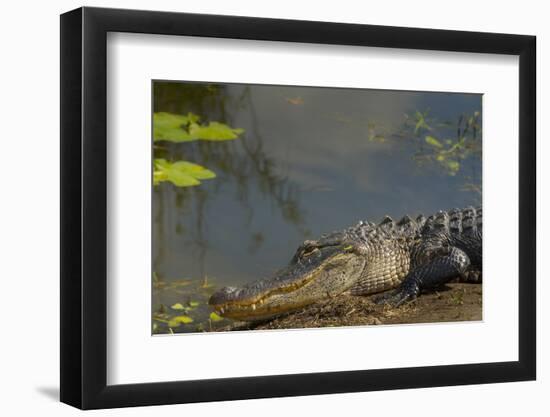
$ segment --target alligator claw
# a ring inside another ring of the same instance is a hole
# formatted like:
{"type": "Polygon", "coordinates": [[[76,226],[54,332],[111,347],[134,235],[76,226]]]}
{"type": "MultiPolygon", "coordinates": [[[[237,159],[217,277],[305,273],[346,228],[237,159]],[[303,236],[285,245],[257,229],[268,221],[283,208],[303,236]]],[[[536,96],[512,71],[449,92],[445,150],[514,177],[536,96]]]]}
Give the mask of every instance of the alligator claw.
{"type": "Polygon", "coordinates": [[[382,295],[373,299],[374,303],[379,305],[384,304],[389,305],[393,307],[398,307],[406,302],[414,300],[417,296],[416,291],[412,291],[406,288],[398,288],[398,289],[382,295]]]}
{"type": "Polygon", "coordinates": [[[392,297],[391,301],[390,299],[390,304],[394,307],[398,307],[405,303],[406,302],[414,300],[416,297],[414,294],[408,293],[404,291],[400,291],[399,293],[392,297]]]}

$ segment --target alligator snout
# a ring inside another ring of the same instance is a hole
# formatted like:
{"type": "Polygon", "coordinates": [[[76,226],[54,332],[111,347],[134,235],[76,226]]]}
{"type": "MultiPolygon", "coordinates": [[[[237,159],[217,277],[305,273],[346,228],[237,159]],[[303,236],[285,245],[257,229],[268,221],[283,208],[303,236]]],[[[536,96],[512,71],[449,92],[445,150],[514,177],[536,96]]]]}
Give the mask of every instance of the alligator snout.
{"type": "Polygon", "coordinates": [[[210,297],[209,302],[210,305],[218,305],[226,303],[237,299],[241,289],[234,287],[223,287],[217,291],[210,297]]]}

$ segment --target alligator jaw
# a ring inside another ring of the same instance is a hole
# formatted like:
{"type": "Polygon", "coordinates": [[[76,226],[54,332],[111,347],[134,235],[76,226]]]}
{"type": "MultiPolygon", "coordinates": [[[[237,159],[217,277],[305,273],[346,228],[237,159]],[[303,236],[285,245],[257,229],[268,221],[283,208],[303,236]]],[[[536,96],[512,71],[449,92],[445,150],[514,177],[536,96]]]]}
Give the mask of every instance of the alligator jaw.
{"type": "Polygon", "coordinates": [[[289,266],[271,278],[257,281],[240,288],[225,287],[213,294],[208,302],[220,315],[233,319],[249,321],[265,319],[296,310],[313,303],[342,293],[352,285],[360,275],[365,264],[364,257],[354,252],[348,247],[338,245],[321,248],[317,248],[306,257],[295,257],[289,266]]]}
{"type": "MultiPolygon", "coordinates": [[[[299,280],[293,285],[288,285],[277,288],[266,289],[258,292],[250,291],[250,287],[244,287],[240,289],[231,287],[226,287],[217,292],[210,298],[209,302],[219,314],[225,317],[242,320],[258,320],[267,318],[282,314],[288,311],[296,309],[309,303],[301,303],[297,300],[291,304],[284,305],[273,301],[284,298],[284,296],[293,292],[298,292],[319,276],[320,271],[308,275],[299,280]]],[[[256,289],[260,290],[262,286],[271,287],[267,281],[258,281],[256,289]]]]}

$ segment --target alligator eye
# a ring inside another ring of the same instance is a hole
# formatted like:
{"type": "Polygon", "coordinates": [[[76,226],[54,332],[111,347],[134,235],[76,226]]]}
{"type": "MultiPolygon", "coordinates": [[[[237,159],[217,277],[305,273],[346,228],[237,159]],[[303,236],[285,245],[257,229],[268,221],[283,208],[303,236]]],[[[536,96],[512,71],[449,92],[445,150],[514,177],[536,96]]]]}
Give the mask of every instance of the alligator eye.
{"type": "Polygon", "coordinates": [[[310,256],[315,253],[319,252],[319,248],[315,247],[311,247],[313,248],[308,248],[303,251],[301,255],[302,257],[306,257],[310,256]]]}

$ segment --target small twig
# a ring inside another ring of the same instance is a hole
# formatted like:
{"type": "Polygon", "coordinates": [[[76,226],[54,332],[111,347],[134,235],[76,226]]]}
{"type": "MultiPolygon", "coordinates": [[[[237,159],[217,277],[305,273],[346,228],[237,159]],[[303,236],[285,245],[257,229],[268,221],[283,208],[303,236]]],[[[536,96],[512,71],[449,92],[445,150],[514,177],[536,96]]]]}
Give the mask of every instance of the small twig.
{"type": "Polygon", "coordinates": [[[352,313],[356,311],[356,310],[357,309],[353,308],[345,314],[347,315],[345,316],[348,316],[352,314],[352,313]]]}

